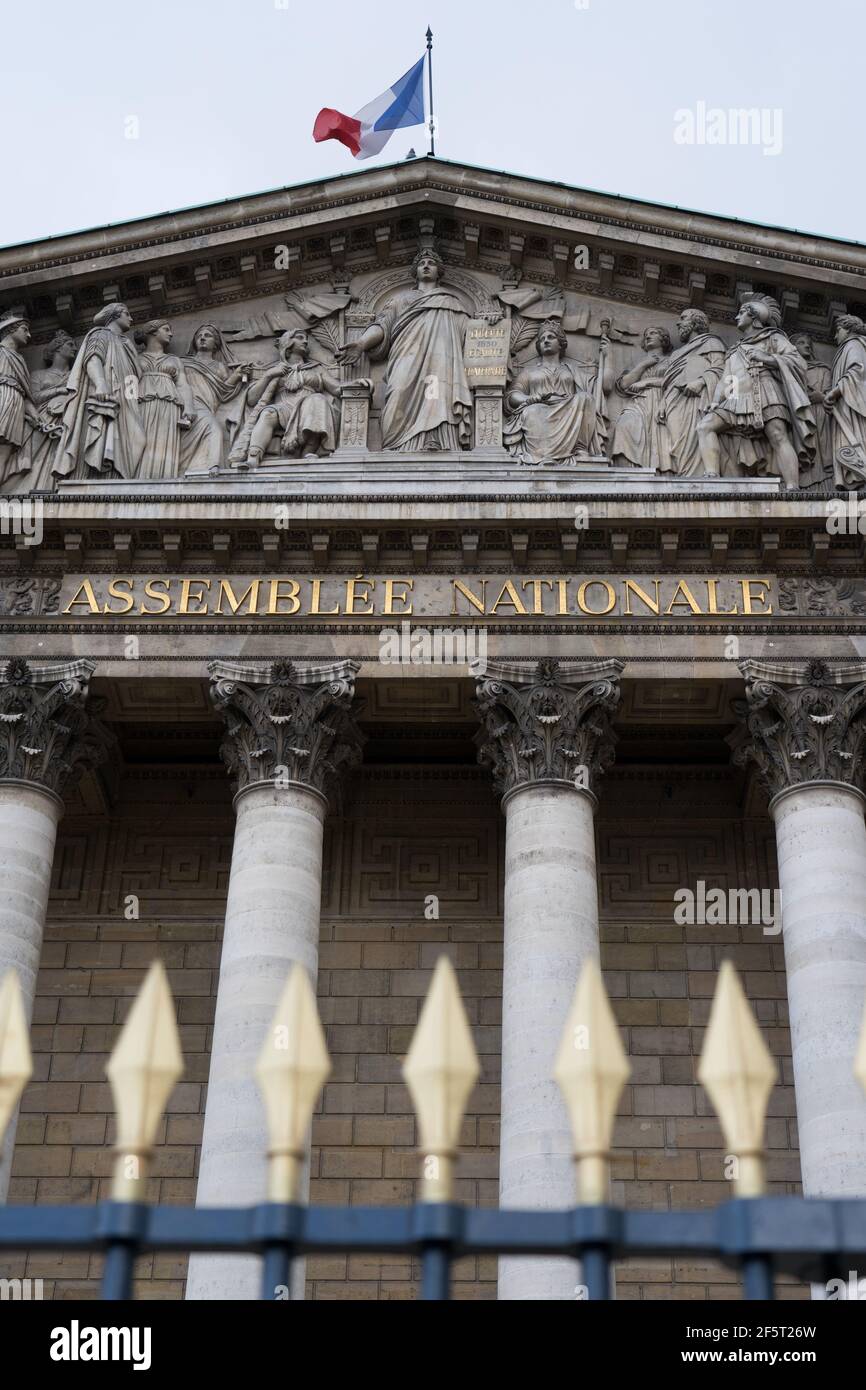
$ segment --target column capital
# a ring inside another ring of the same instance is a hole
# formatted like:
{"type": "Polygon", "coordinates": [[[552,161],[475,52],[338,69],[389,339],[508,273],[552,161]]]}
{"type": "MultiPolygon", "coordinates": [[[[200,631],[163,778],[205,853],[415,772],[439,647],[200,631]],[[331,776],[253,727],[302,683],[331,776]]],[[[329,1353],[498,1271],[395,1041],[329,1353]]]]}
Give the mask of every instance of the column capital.
{"type": "Polygon", "coordinates": [[[741,724],[728,738],[735,764],[744,767],[754,763],[760,782],[771,800],[784,792],[809,783],[834,783],[862,790],[864,777],[863,756],[866,737],[866,662],[765,662],[748,660],[739,664],[746,683],[746,699],[733,702],[741,724]]]}
{"type": "Polygon", "coordinates": [[[536,783],[557,783],[592,792],[598,779],[613,763],[616,738],[610,723],[621,698],[619,680],[624,664],[615,660],[567,662],[544,659],[536,663],[489,662],[476,667],[476,709],[484,726],[476,736],[479,762],[492,766],[495,788],[503,795],[536,783]]]}
{"type": "Polygon", "coordinates": [[[29,663],[21,657],[10,659],[0,675],[0,781],[27,783],[49,791],[59,798],[79,779],[83,772],[104,762],[115,747],[116,739],[101,719],[106,703],[105,699],[89,697],[89,683],[96,664],[84,660],[51,664],[29,663]]]}
{"type": "Polygon", "coordinates": [[[359,666],[350,660],[301,670],[285,659],[264,668],[217,661],[209,664],[212,703],[226,720],[227,728],[220,752],[238,791],[279,779],[304,785],[326,797],[339,773],[360,763],[364,739],[355,720],[361,704],[355,699],[355,679],[359,666]]]}

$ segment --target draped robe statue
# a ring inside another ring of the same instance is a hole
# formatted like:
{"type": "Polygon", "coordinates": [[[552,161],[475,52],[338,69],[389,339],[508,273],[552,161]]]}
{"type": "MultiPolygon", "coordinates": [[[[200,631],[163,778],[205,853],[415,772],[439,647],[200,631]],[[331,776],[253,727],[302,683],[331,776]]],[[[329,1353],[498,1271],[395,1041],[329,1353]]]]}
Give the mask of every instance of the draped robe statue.
{"type": "MultiPolygon", "coordinates": [[[[600,404],[613,385],[612,371],[604,366],[599,382],[599,363],[579,361],[567,356],[567,336],[557,322],[543,323],[536,338],[538,355],[520,370],[506,393],[507,414],[504,432],[505,445],[520,462],[531,464],[569,464],[583,457],[603,454],[607,431],[605,416],[600,404]]],[[[601,340],[603,350],[608,344],[604,336],[601,340]]]]}
{"type": "Polygon", "coordinates": [[[840,487],[859,488],[866,484],[866,323],[855,315],[844,315],[837,319],[835,335],[838,348],[832,369],[832,386],[825,398],[826,407],[832,412],[831,429],[831,443],[835,483],[840,487]]]}
{"type": "Polygon", "coordinates": [[[238,363],[227,346],[222,332],[214,324],[201,324],[193,335],[189,353],[183,360],[186,377],[193,400],[194,418],[190,427],[181,437],[181,463],[183,471],[214,470],[224,466],[228,450],[229,430],[236,426],[243,412],[244,378],[252,374],[252,364],[238,363]],[[230,402],[236,403],[230,415],[222,409],[230,402]]]}
{"type": "Polygon", "coordinates": [[[23,317],[11,316],[0,322],[0,484],[15,486],[30,469],[30,450],[26,447],[27,427],[37,425],[37,407],[32,395],[30,374],[21,352],[30,340],[29,323],[23,317]]]}
{"type": "Polygon", "coordinates": [[[139,407],[138,390],[141,368],[135,347],[127,335],[133,323],[126,305],[115,303],[108,305],[94,317],[94,327],[85,335],[70,373],[68,382],[69,398],[53,471],[60,476],[83,478],[105,474],[131,480],[139,476],[146,447],[146,440],[139,407]]]}
{"type": "Polygon", "coordinates": [[[440,287],[443,262],[435,251],[421,250],[415,259],[416,288],[397,292],[382,309],[357,342],[344,345],[339,354],[341,364],[355,364],[363,351],[373,356],[388,355],[382,421],[383,448],[403,452],[453,450],[469,445],[472,396],[464,368],[463,345],[469,316],[456,294],[440,287]]]}
{"type": "Polygon", "coordinates": [[[685,476],[701,474],[702,464],[698,434],[698,425],[715,393],[724,362],[726,350],[724,343],[709,331],[709,320],[702,310],[690,307],[682,312],[676,326],[681,343],[664,362],[658,417],[667,435],[667,451],[660,463],[660,471],[685,476]]]}
{"type": "Polygon", "coordinates": [[[653,327],[645,330],[641,344],[644,355],[631,369],[621,374],[616,383],[617,392],[627,397],[627,403],[614,426],[610,454],[613,465],[655,469],[664,472],[670,471],[667,436],[658,418],[664,368],[673,343],[665,328],[653,327]]]}

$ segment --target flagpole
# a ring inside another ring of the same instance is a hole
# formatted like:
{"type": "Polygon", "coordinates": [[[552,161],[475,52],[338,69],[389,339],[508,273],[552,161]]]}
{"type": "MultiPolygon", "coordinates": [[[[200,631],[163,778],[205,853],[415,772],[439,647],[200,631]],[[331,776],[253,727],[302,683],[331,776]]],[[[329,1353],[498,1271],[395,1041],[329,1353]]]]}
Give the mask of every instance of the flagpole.
{"type": "Polygon", "coordinates": [[[428,64],[429,99],[429,109],[430,119],[429,123],[430,143],[429,155],[435,156],[435,128],[433,100],[432,57],[432,51],[433,33],[429,26],[426,33],[428,64]]]}

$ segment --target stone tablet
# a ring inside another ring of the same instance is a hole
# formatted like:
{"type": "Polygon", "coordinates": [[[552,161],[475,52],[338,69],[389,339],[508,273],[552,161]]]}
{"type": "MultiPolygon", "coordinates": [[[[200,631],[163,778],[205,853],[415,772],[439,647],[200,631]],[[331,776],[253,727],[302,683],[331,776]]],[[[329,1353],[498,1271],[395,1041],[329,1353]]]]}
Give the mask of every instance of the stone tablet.
{"type": "Polygon", "coordinates": [[[507,318],[492,325],[483,319],[473,319],[468,324],[465,339],[464,359],[466,375],[470,386],[485,386],[504,387],[506,382],[509,352],[510,333],[507,318]]]}

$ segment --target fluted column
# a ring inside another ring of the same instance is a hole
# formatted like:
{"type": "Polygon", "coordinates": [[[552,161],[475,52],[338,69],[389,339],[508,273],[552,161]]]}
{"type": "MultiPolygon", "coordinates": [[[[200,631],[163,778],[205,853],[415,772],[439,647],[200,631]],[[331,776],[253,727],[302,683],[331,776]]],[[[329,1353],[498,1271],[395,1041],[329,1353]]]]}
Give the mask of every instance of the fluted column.
{"type": "Polygon", "coordinates": [[[854,1077],[853,1066],[866,998],[866,824],[864,820],[863,759],[866,730],[866,663],[770,663],[747,661],[740,666],[746,680],[746,699],[739,708],[744,725],[732,738],[735,762],[754,765],[770,799],[770,812],[775,824],[803,1191],[810,1196],[866,1196],[866,1098],[854,1077]]]}
{"type": "MultiPolygon", "coordinates": [[[[100,703],[91,701],[90,711],[85,707],[94,663],[84,662],[33,666],[17,658],[7,664],[0,679],[0,981],[11,968],[18,973],[28,1022],[32,1015],[52,871],[57,828],[63,809],[62,795],[83,771],[103,760],[114,740],[96,716],[100,703]]],[[[17,1124],[13,1119],[0,1152],[0,1201],[6,1200],[17,1124]]]]}
{"type": "MultiPolygon", "coordinates": [[[[220,751],[236,783],[236,821],[220,968],[197,1199],[198,1206],[252,1205],[265,1200],[268,1139],[264,1107],[254,1079],[254,1068],[292,964],[300,961],[316,986],[320,916],[323,830],[329,794],[337,772],[360,761],[361,737],[353,720],[355,664],[349,662],[297,672],[289,663],[276,663],[268,673],[215,661],[211,666],[213,702],[226,719],[227,733],[220,751]]],[[[192,1256],[186,1293],[189,1299],[254,1299],[260,1297],[258,1258],[246,1256],[192,1256]]],[[[303,1267],[298,1261],[293,1296],[303,1296],[303,1267]]]]}
{"type": "MultiPolygon", "coordinates": [[[[600,775],[613,761],[614,740],[609,721],[618,703],[621,662],[561,663],[543,661],[534,666],[490,662],[477,680],[477,705],[485,726],[478,738],[480,760],[491,765],[506,817],[500,1171],[501,1207],[564,1209],[575,1204],[575,1185],[571,1133],[565,1106],[552,1078],[554,1061],[582,962],[599,954],[597,884],[594,834],[595,786],[600,775]]],[[[573,1260],[506,1258],[499,1261],[499,1298],[513,1300],[574,1300],[580,1271],[573,1260]]]]}

